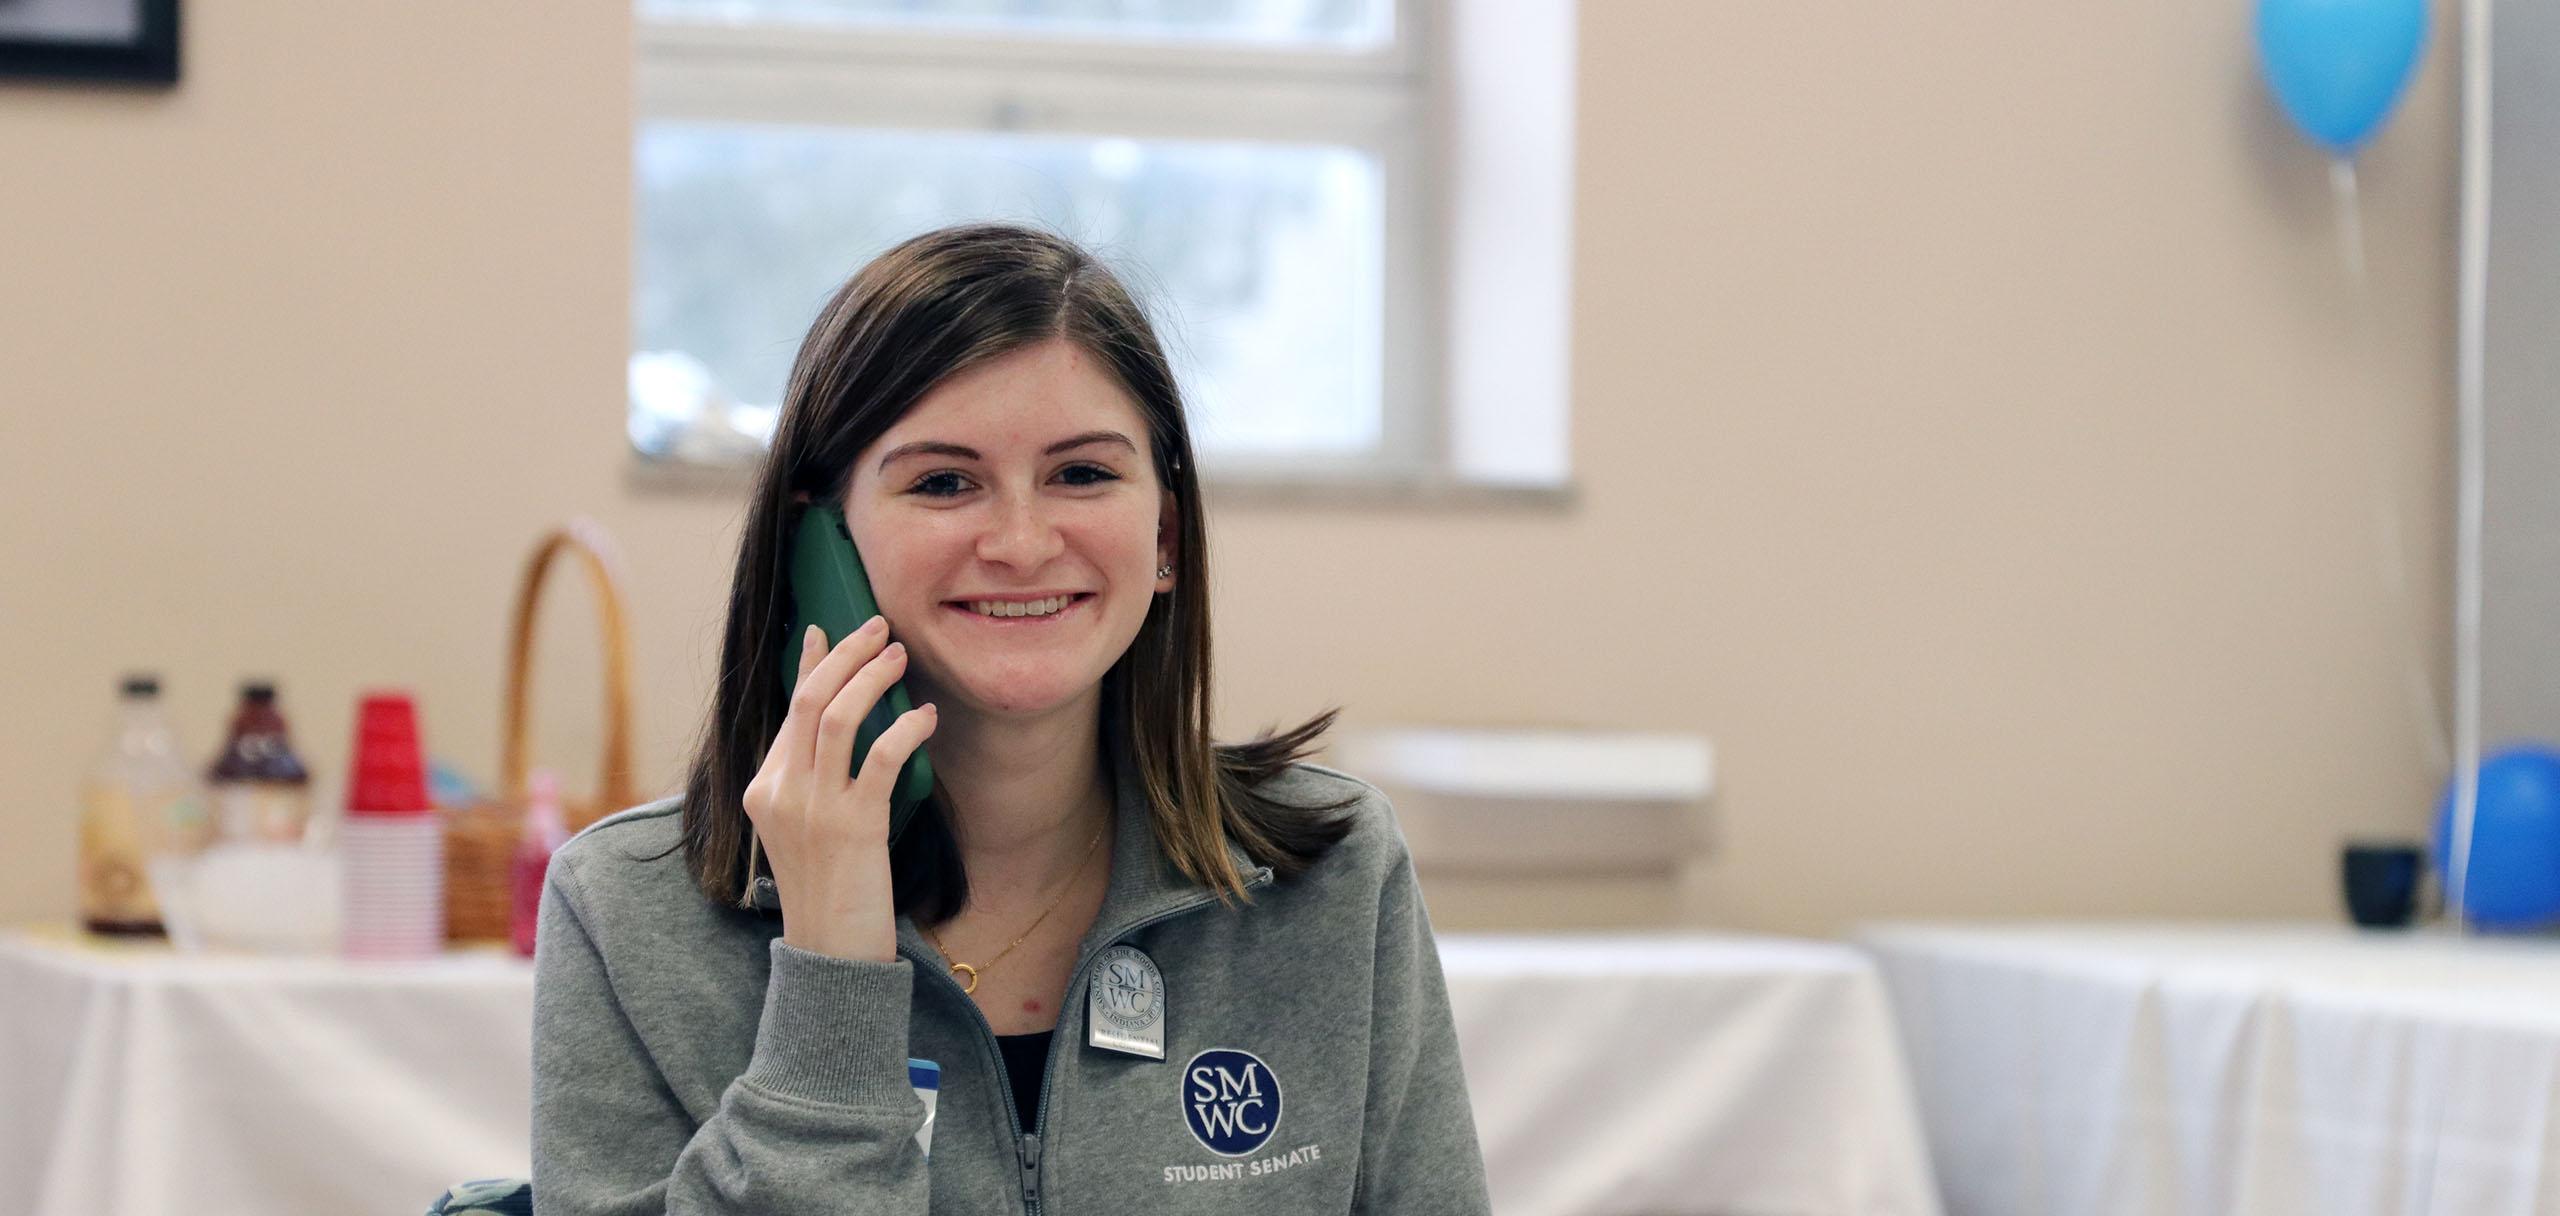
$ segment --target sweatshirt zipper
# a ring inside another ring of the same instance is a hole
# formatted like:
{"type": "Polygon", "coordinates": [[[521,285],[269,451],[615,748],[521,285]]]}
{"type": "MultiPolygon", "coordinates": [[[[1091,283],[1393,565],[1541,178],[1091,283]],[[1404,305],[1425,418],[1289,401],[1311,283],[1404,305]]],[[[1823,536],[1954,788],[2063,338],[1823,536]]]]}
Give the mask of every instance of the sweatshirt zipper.
{"type": "MultiPolygon", "coordinates": [[[[1054,1036],[1044,1066],[1040,1102],[1029,1133],[1018,1134],[1016,1146],[1026,1216],[1036,1216],[1040,1209],[1040,1191],[1044,1146],[1042,1138],[1061,1051],[1054,1036]]],[[[931,966],[929,961],[901,946],[900,954],[923,966],[918,969],[937,972],[939,981],[954,991],[971,1014],[979,1030],[983,1048],[1001,1082],[996,1086],[1009,1126],[1021,1127],[1020,1115],[1012,1096],[1009,1074],[990,1022],[950,972],[931,966]]],[[[1204,895],[1122,927],[1097,948],[1081,955],[1071,972],[1066,991],[1072,995],[1093,959],[1103,950],[1120,943],[1135,932],[1217,902],[1215,895],[1204,895]]],[[[1258,869],[1246,881],[1247,892],[1269,881],[1268,867],[1258,869]]]]}
{"type": "Polygon", "coordinates": [[[1019,1137],[1018,1150],[1023,1172],[1023,1201],[1026,1212],[1034,1211],[1037,1205],[1040,1179],[1041,1141],[1037,1134],[1024,1134],[1019,1137]]]}

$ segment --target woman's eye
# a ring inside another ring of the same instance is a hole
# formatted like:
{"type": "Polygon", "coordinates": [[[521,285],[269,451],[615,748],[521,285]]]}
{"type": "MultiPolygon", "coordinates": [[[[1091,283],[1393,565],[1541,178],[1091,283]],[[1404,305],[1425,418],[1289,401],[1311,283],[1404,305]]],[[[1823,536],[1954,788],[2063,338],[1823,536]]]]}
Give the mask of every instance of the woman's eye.
{"type": "Polygon", "coordinates": [[[1094,480],[1077,481],[1069,483],[1077,485],[1091,485],[1106,481],[1120,480],[1115,474],[1099,466],[1084,464],[1071,466],[1061,472],[1061,476],[1079,473],[1089,473],[1094,475],[1094,480]]]}
{"type": "MultiPolygon", "coordinates": [[[[953,497],[962,491],[954,483],[965,483],[966,479],[955,471],[945,470],[932,473],[920,479],[911,487],[911,492],[930,497],[953,497]]],[[[1092,486],[1103,482],[1119,480],[1118,476],[1099,466],[1088,464],[1069,465],[1058,476],[1071,479],[1066,483],[1072,486],[1092,486]]]]}

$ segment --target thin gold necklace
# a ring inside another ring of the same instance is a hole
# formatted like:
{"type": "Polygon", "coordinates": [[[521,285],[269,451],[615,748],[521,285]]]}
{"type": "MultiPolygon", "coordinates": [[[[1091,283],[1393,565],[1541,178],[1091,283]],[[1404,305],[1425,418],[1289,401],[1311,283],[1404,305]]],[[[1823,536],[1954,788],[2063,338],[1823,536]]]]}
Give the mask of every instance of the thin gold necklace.
{"type": "MultiPolygon", "coordinates": [[[[983,964],[973,965],[956,961],[949,961],[949,969],[955,978],[965,977],[964,995],[973,995],[981,972],[993,967],[1031,935],[1062,900],[1094,854],[1103,833],[1098,829],[1077,865],[1036,919],[995,956],[983,964]]],[[[925,934],[934,948],[948,960],[950,956],[932,929],[925,929],[925,934]]]]}

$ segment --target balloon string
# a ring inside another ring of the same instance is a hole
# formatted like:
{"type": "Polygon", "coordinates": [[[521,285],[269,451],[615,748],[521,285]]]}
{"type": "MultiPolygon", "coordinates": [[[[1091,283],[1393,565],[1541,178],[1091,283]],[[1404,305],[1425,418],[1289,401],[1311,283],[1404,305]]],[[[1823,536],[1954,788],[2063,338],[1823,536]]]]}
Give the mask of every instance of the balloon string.
{"type": "Polygon", "coordinates": [[[2427,659],[2426,632],[2414,613],[2407,572],[2407,541],[2399,506],[2403,499],[2402,486],[2387,458],[2388,440],[2376,445],[2386,452],[2367,452],[2376,467],[2370,470],[2383,495],[2375,510],[2375,529],[2379,537],[2384,582],[2389,591],[2389,602],[2401,609],[2396,636],[2405,644],[2402,670],[2408,699],[2420,721],[2426,757],[2431,772],[2450,772],[2453,763],[2447,714],[2427,659]]]}
{"type": "MultiPolygon", "coordinates": [[[[2403,643],[2401,670],[2409,703],[2419,721],[2426,758],[2432,772],[2449,772],[2452,765],[2450,724],[2430,659],[2430,633],[2416,610],[2408,576],[2408,539],[2402,516],[2406,494],[2387,434],[2365,447],[2366,470],[2375,491],[2374,518],[2381,580],[2396,611],[2393,636],[2403,643]]],[[[2341,254],[2356,307],[2360,346],[2376,349],[2379,339],[2363,248],[2359,189],[2352,161],[2341,158],[2332,162],[2330,179],[2336,201],[2341,254]]]]}
{"type": "Polygon", "coordinates": [[[2352,282],[2360,287],[2366,279],[2366,261],[2357,178],[2352,160],[2341,155],[2330,163],[2330,180],[2337,213],[2337,228],[2341,254],[2352,282]]]}
{"type": "MultiPolygon", "coordinates": [[[[2371,510],[2377,574],[2393,612],[2387,636],[2398,644],[2399,671],[2410,716],[2415,719],[2427,772],[2449,775],[2454,772],[2455,731],[2431,657],[2435,634],[2422,616],[2410,577],[2410,543],[2405,510],[2410,495],[2403,466],[2392,458],[2397,449],[2386,433],[2378,433],[2364,447],[2364,463],[2374,497],[2371,510]]],[[[2368,344],[2376,341],[2368,307],[2362,336],[2368,344]]]]}

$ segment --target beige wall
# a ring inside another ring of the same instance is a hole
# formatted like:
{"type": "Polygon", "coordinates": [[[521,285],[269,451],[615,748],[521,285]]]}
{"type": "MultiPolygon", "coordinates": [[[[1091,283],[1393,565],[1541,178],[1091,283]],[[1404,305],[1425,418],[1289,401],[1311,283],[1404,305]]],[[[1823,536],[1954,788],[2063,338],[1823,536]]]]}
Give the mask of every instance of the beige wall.
{"type": "MultiPolygon", "coordinates": [[[[2245,5],[2060,6],[2019,0],[1912,6],[1590,1],[1582,15],[1573,398],[1580,506],[1564,513],[1214,507],[1223,731],[1237,735],[1342,701],[1347,722],[1527,722],[1700,731],[1717,744],[1724,784],[1700,913],[1725,925],[1823,932],[1878,913],[2331,915],[2335,844],[2347,832],[2419,830],[2435,770],[2419,688],[2440,684],[2455,142],[2449,12],[2404,112],[2364,159],[2371,276],[2359,290],[2335,254],[2322,165],[2284,129],[2250,76],[2245,5]]],[[[583,511],[625,544],[650,786],[670,782],[704,696],[733,531],[733,501],[629,488],[620,440],[628,281],[628,25],[619,5],[315,6],[247,0],[191,7],[186,85],[171,95],[0,88],[0,277],[11,309],[0,334],[0,561],[0,732],[2,917],[67,915],[75,791],[124,668],[162,668],[191,749],[209,752],[240,676],[272,673],[334,797],[358,689],[403,684],[420,695],[431,749],[485,774],[494,764],[501,633],[517,562],[538,528],[583,511]]],[[[563,582],[539,689],[543,755],[582,768],[596,745],[584,590],[563,582]]]]}

